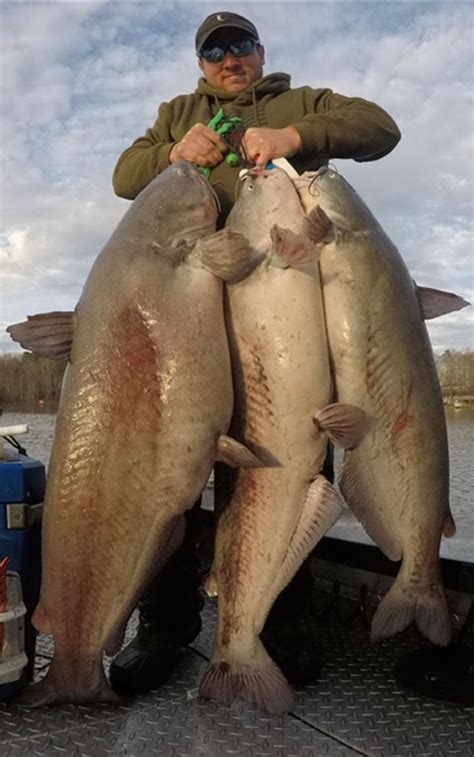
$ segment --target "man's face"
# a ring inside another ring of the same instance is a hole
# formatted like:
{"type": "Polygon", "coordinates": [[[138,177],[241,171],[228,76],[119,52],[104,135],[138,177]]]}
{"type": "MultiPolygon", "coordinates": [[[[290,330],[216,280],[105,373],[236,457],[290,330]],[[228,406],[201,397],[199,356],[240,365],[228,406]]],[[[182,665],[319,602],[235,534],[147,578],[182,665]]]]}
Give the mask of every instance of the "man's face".
{"type": "MultiPolygon", "coordinates": [[[[227,51],[223,60],[218,63],[211,63],[199,58],[199,65],[204,77],[210,85],[223,90],[236,93],[244,90],[262,76],[264,60],[264,50],[261,45],[257,45],[249,55],[239,58],[234,56],[231,52],[227,51]]],[[[242,39],[247,39],[250,35],[240,30],[230,28],[216,31],[206,40],[205,47],[210,48],[217,46],[225,48],[229,44],[242,39]]]]}

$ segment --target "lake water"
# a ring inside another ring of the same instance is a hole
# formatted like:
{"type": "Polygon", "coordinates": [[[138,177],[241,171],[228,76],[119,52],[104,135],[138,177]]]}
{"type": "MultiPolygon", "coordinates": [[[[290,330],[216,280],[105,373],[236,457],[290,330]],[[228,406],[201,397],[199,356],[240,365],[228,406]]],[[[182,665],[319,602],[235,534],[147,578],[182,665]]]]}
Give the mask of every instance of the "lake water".
{"type": "MultiPolygon", "coordinates": [[[[471,562],[474,561],[474,409],[466,408],[460,409],[446,408],[450,456],[450,467],[451,483],[450,500],[451,508],[457,527],[457,533],[452,539],[442,539],[441,553],[443,557],[471,562]]],[[[30,413],[5,411],[0,421],[0,425],[27,423],[29,428],[28,434],[19,437],[19,441],[26,449],[30,456],[42,461],[47,467],[54,435],[55,415],[46,411],[30,413]]],[[[372,543],[361,526],[347,509],[329,533],[334,536],[365,543],[372,543]]]]}

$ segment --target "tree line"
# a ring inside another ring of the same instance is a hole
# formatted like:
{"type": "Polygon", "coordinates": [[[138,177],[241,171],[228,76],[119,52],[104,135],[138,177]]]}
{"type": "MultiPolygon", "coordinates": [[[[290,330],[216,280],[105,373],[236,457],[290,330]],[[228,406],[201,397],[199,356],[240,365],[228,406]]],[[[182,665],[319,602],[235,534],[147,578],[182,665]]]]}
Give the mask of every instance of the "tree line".
{"type": "Polygon", "coordinates": [[[0,355],[0,407],[7,404],[29,407],[43,403],[53,410],[57,408],[62,380],[67,361],[58,361],[40,357],[28,352],[20,354],[6,354],[0,355]]]}
{"type": "MultiPolygon", "coordinates": [[[[53,410],[57,408],[62,380],[66,363],[39,357],[27,352],[20,354],[0,354],[0,406],[9,404],[31,406],[43,403],[53,410]]],[[[438,372],[444,396],[451,398],[464,395],[474,395],[474,351],[465,351],[448,350],[436,358],[438,372]]]]}
{"type": "Polygon", "coordinates": [[[447,350],[441,356],[437,357],[437,367],[441,385],[444,396],[452,398],[467,395],[474,395],[474,351],[466,351],[462,352],[453,350],[447,350]]]}

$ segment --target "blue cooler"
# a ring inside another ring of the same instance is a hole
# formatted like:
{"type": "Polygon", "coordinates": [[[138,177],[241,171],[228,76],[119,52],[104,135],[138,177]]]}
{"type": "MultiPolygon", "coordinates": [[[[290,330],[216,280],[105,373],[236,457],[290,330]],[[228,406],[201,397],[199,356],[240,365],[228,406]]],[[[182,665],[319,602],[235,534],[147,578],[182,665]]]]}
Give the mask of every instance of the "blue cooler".
{"type": "MultiPolygon", "coordinates": [[[[0,700],[9,699],[16,694],[21,685],[33,678],[35,654],[36,632],[31,623],[31,617],[38,601],[41,578],[41,519],[46,480],[45,467],[41,462],[19,452],[12,452],[0,447],[0,564],[4,564],[4,570],[0,572],[0,596],[4,599],[0,606],[0,639],[2,643],[0,650],[0,700]],[[23,649],[27,658],[22,657],[23,649]]],[[[0,427],[0,437],[27,431],[26,427],[0,427]]]]}

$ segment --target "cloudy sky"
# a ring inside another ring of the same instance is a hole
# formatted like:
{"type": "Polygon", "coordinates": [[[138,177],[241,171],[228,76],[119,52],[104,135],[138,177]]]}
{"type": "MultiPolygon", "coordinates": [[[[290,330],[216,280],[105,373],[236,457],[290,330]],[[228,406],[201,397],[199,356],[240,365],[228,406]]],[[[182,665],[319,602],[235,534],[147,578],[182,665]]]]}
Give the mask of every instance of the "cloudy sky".
{"type": "MultiPolygon", "coordinates": [[[[193,43],[195,30],[206,14],[227,8],[248,16],[257,26],[266,49],[266,72],[283,71],[291,74],[293,86],[329,87],[343,94],[375,100],[395,118],[403,134],[401,144],[387,157],[374,163],[336,162],[339,169],[358,190],[401,251],[414,278],[422,285],[451,290],[474,302],[472,101],[473,7],[471,2],[281,2],[106,2],[7,2],[0,3],[1,160],[0,164],[0,350],[16,350],[3,330],[7,324],[23,320],[26,314],[74,308],[92,263],[130,203],[114,196],[110,177],[119,154],[155,120],[158,103],[194,89],[198,75],[193,43]]],[[[428,324],[434,350],[473,348],[472,307],[428,324]]]]}

